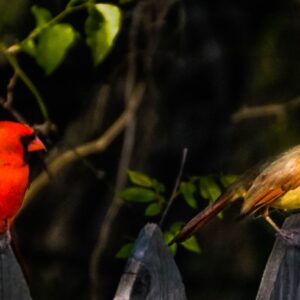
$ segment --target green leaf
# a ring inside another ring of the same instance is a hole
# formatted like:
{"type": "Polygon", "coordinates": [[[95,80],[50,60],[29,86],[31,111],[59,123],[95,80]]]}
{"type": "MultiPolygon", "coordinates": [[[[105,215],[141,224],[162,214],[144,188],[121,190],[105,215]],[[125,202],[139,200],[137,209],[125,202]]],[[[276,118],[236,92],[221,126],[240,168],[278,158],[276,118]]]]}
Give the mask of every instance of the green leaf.
{"type": "Polygon", "coordinates": [[[123,259],[128,258],[128,257],[131,253],[133,249],[134,245],[133,243],[128,243],[124,245],[123,245],[120,250],[119,250],[115,256],[115,257],[119,259],[123,259]]]}
{"type": "Polygon", "coordinates": [[[201,196],[205,199],[207,199],[211,202],[215,201],[221,194],[221,192],[220,188],[212,177],[213,176],[201,176],[199,179],[199,184],[200,192],[201,196]]]}
{"type": "Polygon", "coordinates": [[[157,196],[155,192],[151,190],[145,188],[137,187],[132,187],[125,189],[118,194],[120,198],[121,198],[129,202],[134,202],[145,203],[150,202],[154,200],[156,200],[157,196]]]}
{"type": "Polygon", "coordinates": [[[89,10],[89,14],[85,24],[86,42],[91,49],[94,63],[96,65],[103,61],[111,49],[114,43],[116,37],[120,29],[121,21],[121,10],[117,6],[110,4],[94,4],[89,10]]]}
{"type": "MultiPolygon", "coordinates": [[[[173,233],[169,231],[165,231],[163,235],[164,240],[167,245],[174,237],[174,234],[173,233]]],[[[171,252],[172,252],[174,256],[175,255],[177,250],[178,245],[176,243],[172,245],[169,248],[171,252]]]]}
{"type": "Polygon", "coordinates": [[[76,37],[76,32],[71,25],[67,24],[57,24],[43,31],[39,37],[37,45],[36,54],[36,59],[39,65],[45,70],[46,74],[50,74],[61,64],[64,59],[67,52],[72,45],[75,41],[76,37]]]}
{"type": "Polygon", "coordinates": [[[180,191],[183,195],[185,200],[189,206],[193,208],[197,208],[197,202],[194,196],[195,190],[196,192],[196,187],[193,183],[189,182],[181,182],[179,189],[180,191]]]}
{"type": "Polygon", "coordinates": [[[120,5],[126,4],[129,3],[136,1],[134,0],[119,0],[120,5]]]}
{"type": "Polygon", "coordinates": [[[225,187],[227,187],[236,181],[238,176],[236,175],[222,175],[224,176],[220,176],[220,180],[222,185],[225,187]]]}
{"type": "Polygon", "coordinates": [[[27,40],[25,40],[25,41],[21,43],[21,46],[20,44],[22,50],[28,54],[34,57],[36,56],[36,46],[35,42],[31,39],[27,40]]]}
{"type": "MultiPolygon", "coordinates": [[[[46,24],[52,19],[52,15],[50,11],[44,8],[40,7],[36,5],[31,6],[31,11],[35,18],[36,26],[36,28],[42,27],[46,24]]],[[[28,54],[34,57],[36,57],[37,51],[36,42],[32,39],[25,39],[25,41],[20,45],[22,50],[28,54]]]]}
{"type": "Polygon", "coordinates": [[[145,216],[155,216],[160,214],[161,212],[161,208],[159,204],[157,203],[152,203],[148,205],[145,210],[145,216]]]}
{"type": "Polygon", "coordinates": [[[173,255],[175,255],[177,251],[178,245],[175,243],[170,246],[169,247],[170,250],[173,255]]]}
{"type": "Polygon", "coordinates": [[[140,186],[147,187],[153,187],[154,183],[152,179],[148,176],[147,175],[136,171],[130,170],[129,169],[128,174],[129,178],[132,183],[140,186]]]}
{"type": "Polygon", "coordinates": [[[167,201],[166,201],[165,197],[157,193],[157,202],[161,205],[159,206],[164,207],[164,205],[165,205],[167,201]]]}
{"type": "Polygon", "coordinates": [[[183,225],[183,222],[174,222],[171,226],[170,228],[170,232],[173,233],[173,237],[180,231],[183,225]]]}
{"type": "Polygon", "coordinates": [[[164,232],[163,235],[164,240],[167,245],[172,239],[173,239],[174,235],[172,232],[167,230],[167,231],[164,232]]]}
{"type": "Polygon", "coordinates": [[[69,7],[73,7],[77,5],[82,4],[86,2],[90,2],[90,0],[70,0],[68,4],[67,5],[68,9],[69,7]]]}
{"type": "Polygon", "coordinates": [[[159,193],[161,193],[165,192],[165,186],[161,183],[155,179],[153,179],[153,186],[155,190],[159,193]]]}
{"type": "Polygon", "coordinates": [[[191,237],[185,241],[180,244],[186,249],[192,252],[200,254],[201,253],[201,249],[195,237],[193,236],[191,237]]]}
{"type": "Polygon", "coordinates": [[[36,23],[36,27],[40,27],[44,25],[49,22],[52,18],[52,15],[50,11],[44,8],[40,7],[36,5],[34,5],[31,7],[31,11],[35,18],[36,23]]]}

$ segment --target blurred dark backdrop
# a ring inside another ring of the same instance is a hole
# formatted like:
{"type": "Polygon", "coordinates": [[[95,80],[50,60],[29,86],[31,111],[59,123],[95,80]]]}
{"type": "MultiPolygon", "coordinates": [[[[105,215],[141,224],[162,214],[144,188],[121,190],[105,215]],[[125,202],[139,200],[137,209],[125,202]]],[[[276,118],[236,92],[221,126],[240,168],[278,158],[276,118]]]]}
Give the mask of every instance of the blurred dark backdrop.
{"type": "MultiPolygon", "coordinates": [[[[151,31],[145,22],[140,24],[137,42],[138,53],[136,61],[137,79],[147,83],[147,91],[138,113],[134,145],[130,168],[145,172],[165,183],[170,194],[178,171],[183,147],[188,147],[189,152],[183,178],[195,175],[220,174],[239,174],[252,165],[299,142],[299,110],[297,99],[300,87],[300,2],[295,0],[210,1],[189,0],[176,2],[170,6],[159,32],[151,31]],[[259,115],[244,114],[243,107],[258,107],[283,103],[279,112],[266,109],[259,115]],[[146,61],[147,54],[152,60],[146,61]]],[[[123,136],[120,136],[105,152],[88,158],[89,167],[81,161],[67,168],[33,199],[19,217],[15,228],[23,261],[34,299],[90,299],[89,268],[90,260],[103,219],[113,197],[123,136]]],[[[159,15],[159,1],[131,1],[121,6],[124,11],[123,27],[113,50],[103,64],[94,68],[89,51],[81,39],[71,51],[62,66],[50,76],[46,76],[31,58],[25,55],[20,55],[20,63],[44,96],[52,121],[57,125],[58,131],[47,139],[49,157],[96,137],[121,113],[124,107],[124,84],[129,67],[126,58],[130,51],[129,35],[135,14],[139,8],[145,15],[145,19],[159,15]],[[103,86],[109,87],[109,97],[103,97],[103,86]],[[142,3],[147,3],[147,10],[141,10],[142,3]]],[[[263,270],[274,240],[273,232],[258,220],[236,223],[235,218],[238,209],[234,207],[225,213],[224,219],[212,222],[198,236],[203,252],[198,255],[179,249],[176,259],[186,287],[188,299],[254,299],[263,270]]],[[[146,221],[142,206],[124,204],[113,223],[109,239],[98,266],[100,299],[112,299],[125,262],[115,259],[114,255],[123,244],[134,239],[146,221]]],[[[34,25],[29,6],[35,4],[46,7],[55,15],[63,9],[67,1],[0,0],[0,38],[8,44],[25,37],[34,25]]],[[[31,94],[19,80],[14,93],[14,106],[33,124],[41,122],[41,117],[31,94]]],[[[167,223],[176,219],[187,220],[196,213],[182,204],[175,202],[167,219],[167,223]]],[[[0,94],[4,95],[12,71],[4,58],[0,56],[1,85],[0,94]]],[[[67,19],[81,32],[85,16],[83,11],[67,19]]],[[[7,112],[1,111],[1,119],[12,118],[7,112]]],[[[40,171],[35,160],[33,177],[40,171]]]]}

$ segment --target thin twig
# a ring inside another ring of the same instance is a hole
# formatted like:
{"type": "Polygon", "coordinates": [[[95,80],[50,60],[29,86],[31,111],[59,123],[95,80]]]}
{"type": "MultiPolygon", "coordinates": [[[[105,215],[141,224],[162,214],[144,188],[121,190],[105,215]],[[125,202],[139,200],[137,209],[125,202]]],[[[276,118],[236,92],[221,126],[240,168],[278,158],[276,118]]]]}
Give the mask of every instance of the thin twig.
{"type": "Polygon", "coordinates": [[[84,157],[81,156],[77,151],[75,147],[71,146],[68,148],[73,151],[76,156],[78,157],[78,162],[79,160],[82,164],[83,165],[94,174],[95,177],[100,180],[104,178],[105,174],[105,171],[103,170],[101,170],[95,167],[94,164],[89,161],[88,158],[84,157]]]}
{"type": "Polygon", "coordinates": [[[16,84],[18,77],[17,73],[15,71],[12,77],[11,77],[7,86],[7,93],[6,100],[4,104],[6,106],[11,107],[13,102],[13,95],[16,84]]]}
{"type": "Polygon", "coordinates": [[[174,200],[176,197],[177,192],[180,182],[185,164],[187,156],[188,150],[189,149],[185,148],[183,150],[181,162],[179,170],[172,193],[169,200],[167,205],[162,215],[161,219],[159,223],[160,228],[162,228],[163,224],[171,206],[173,204],[174,200]]]}
{"type": "Polygon", "coordinates": [[[23,82],[28,88],[35,98],[42,114],[45,121],[49,121],[49,116],[47,108],[43,99],[40,93],[32,81],[20,66],[15,56],[9,53],[5,52],[6,57],[9,62],[13,68],[14,70],[23,82]]]}
{"type": "MultiPolygon", "coordinates": [[[[15,71],[12,77],[11,77],[7,86],[7,89],[6,98],[4,98],[0,97],[0,105],[4,109],[8,111],[14,118],[17,121],[24,124],[29,124],[25,118],[20,112],[15,109],[13,105],[14,99],[14,91],[17,81],[18,77],[18,73],[15,69],[15,71]]],[[[46,121],[42,124],[36,124],[31,127],[34,128],[34,129],[36,133],[41,134],[45,136],[49,135],[50,132],[52,132],[56,131],[56,126],[52,123],[50,121],[46,121]]]]}
{"type": "Polygon", "coordinates": [[[278,103],[273,103],[262,105],[254,106],[248,107],[250,106],[245,106],[241,108],[233,114],[232,113],[231,119],[233,123],[238,123],[244,120],[249,119],[264,117],[271,116],[275,116],[279,118],[285,118],[288,111],[288,110],[295,109],[299,107],[300,107],[300,97],[297,97],[293,99],[286,102],[278,103]]]}
{"type": "MultiPolygon", "coordinates": [[[[8,61],[13,68],[15,72],[21,79],[31,92],[35,98],[45,122],[50,122],[48,111],[44,101],[39,91],[31,80],[28,76],[22,69],[19,64],[17,59],[16,59],[15,55],[22,50],[21,45],[27,42],[27,41],[35,39],[39,35],[45,30],[50,27],[57,23],[69,15],[75,12],[88,8],[90,4],[88,3],[84,3],[76,6],[72,6],[68,5],[63,11],[41,26],[37,27],[24,39],[22,41],[7,48],[2,42],[0,45],[0,50],[6,57],[8,61]]],[[[12,109],[9,109],[19,122],[21,117],[19,113],[12,109]]],[[[10,99],[6,99],[10,105],[10,99]]]]}
{"type": "Polygon", "coordinates": [[[102,221],[102,225],[99,231],[97,242],[92,254],[90,264],[91,290],[91,298],[95,300],[99,298],[98,292],[99,282],[99,272],[98,268],[99,264],[99,259],[101,258],[104,251],[107,246],[108,239],[109,239],[112,228],[113,223],[120,210],[124,203],[119,199],[118,192],[122,190],[125,186],[127,179],[127,171],[129,167],[132,155],[135,137],[135,128],[136,122],[134,117],[127,125],[122,149],[121,157],[118,168],[117,176],[116,185],[113,198],[111,203],[102,221]]]}
{"type": "Polygon", "coordinates": [[[15,71],[12,77],[11,77],[7,86],[7,89],[6,98],[0,98],[0,105],[6,110],[18,121],[25,124],[28,124],[24,117],[16,110],[14,109],[13,104],[14,95],[14,91],[18,77],[18,75],[16,71],[15,71]]]}
{"type": "MultiPolygon", "coordinates": [[[[107,148],[124,129],[135,113],[140,104],[141,96],[144,92],[144,84],[138,84],[135,89],[136,97],[134,97],[135,100],[130,103],[127,108],[120,116],[101,136],[94,140],[78,146],[73,149],[71,150],[67,150],[54,159],[48,164],[47,169],[54,179],[58,173],[65,168],[71,164],[77,161],[79,157],[84,157],[96,153],[100,153],[107,149],[107,148]],[[75,148],[77,154],[73,153],[75,148]]],[[[30,200],[34,198],[49,182],[49,178],[48,173],[44,171],[31,183],[30,188],[27,192],[25,197],[24,206],[26,206],[30,200]]]]}

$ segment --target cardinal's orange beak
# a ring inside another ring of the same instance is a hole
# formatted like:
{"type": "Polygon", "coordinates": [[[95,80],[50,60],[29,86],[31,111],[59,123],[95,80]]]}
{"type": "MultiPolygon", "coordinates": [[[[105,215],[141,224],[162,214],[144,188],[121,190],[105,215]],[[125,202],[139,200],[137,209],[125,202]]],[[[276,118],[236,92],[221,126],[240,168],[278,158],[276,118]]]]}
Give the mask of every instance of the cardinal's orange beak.
{"type": "Polygon", "coordinates": [[[28,152],[32,152],[37,151],[46,150],[46,148],[44,144],[42,142],[37,136],[35,139],[31,141],[28,145],[28,152]]]}

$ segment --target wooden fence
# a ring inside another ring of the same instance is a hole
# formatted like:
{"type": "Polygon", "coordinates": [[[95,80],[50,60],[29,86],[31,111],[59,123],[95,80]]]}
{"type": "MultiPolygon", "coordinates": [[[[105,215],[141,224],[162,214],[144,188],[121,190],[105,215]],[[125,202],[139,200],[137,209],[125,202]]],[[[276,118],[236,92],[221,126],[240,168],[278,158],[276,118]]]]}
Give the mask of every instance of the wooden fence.
{"type": "MultiPolygon", "coordinates": [[[[287,246],[281,239],[277,238],[270,256],[267,263],[260,285],[256,300],[296,300],[300,299],[300,247],[287,246]]],[[[290,216],[286,219],[283,225],[283,229],[294,231],[296,240],[300,245],[300,214],[290,216]]]]}
{"type": "MultiPolygon", "coordinates": [[[[153,224],[147,224],[141,232],[137,240],[131,256],[128,260],[123,276],[121,278],[114,300],[177,300],[186,299],[184,286],[172,255],[169,251],[162,238],[162,234],[157,226],[153,224]]],[[[257,295],[256,300],[300,300],[300,247],[287,246],[281,239],[277,238],[265,269],[257,295]]],[[[300,214],[287,217],[282,229],[294,231],[297,240],[300,244],[300,214]]]]}
{"type": "Polygon", "coordinates": [[[131,256],[128,260],[123,276],[121,278],[114,300],[136,300],[141,299],[146,300],[150,299],[161,300],[174,299],[182,300],[186,299],[184,286],[182,282],[180,274],[174,261],[173,257],[163,240],[162,233],[156,224],[148,224],[142,229],[136,242],[131,256]]]}
{"type": "MultiPolygon", "coordinates": [[[[185,289],[180,274],[172,255],[163,240],[161,231],[156,224],[147,224],[141,231],[136,241],[135,246],[126,266],[115,295],[114,300],[186,300],[185,289]]],[[[256,300],[300,300],[300,247],[287,246],[281,240],[277,238],[265,269],[257,295],[256,300]]],[[[10,247],[0,254],[0,300],[32,300],[29,290],[13,251],[10,247]]],[[[291,216],[284,221],[283,229],[294,231],[299,243],[300,243],[300,214],[291,216]]]]}
{"type": "Polygon", "coordinates": [[[30,294],[29,289],[25,280],[21,269],[16,258],[14,253],[10,246],[4,250],[4,251],[0,253],[0,300],[32,300],[30,294]]]}

